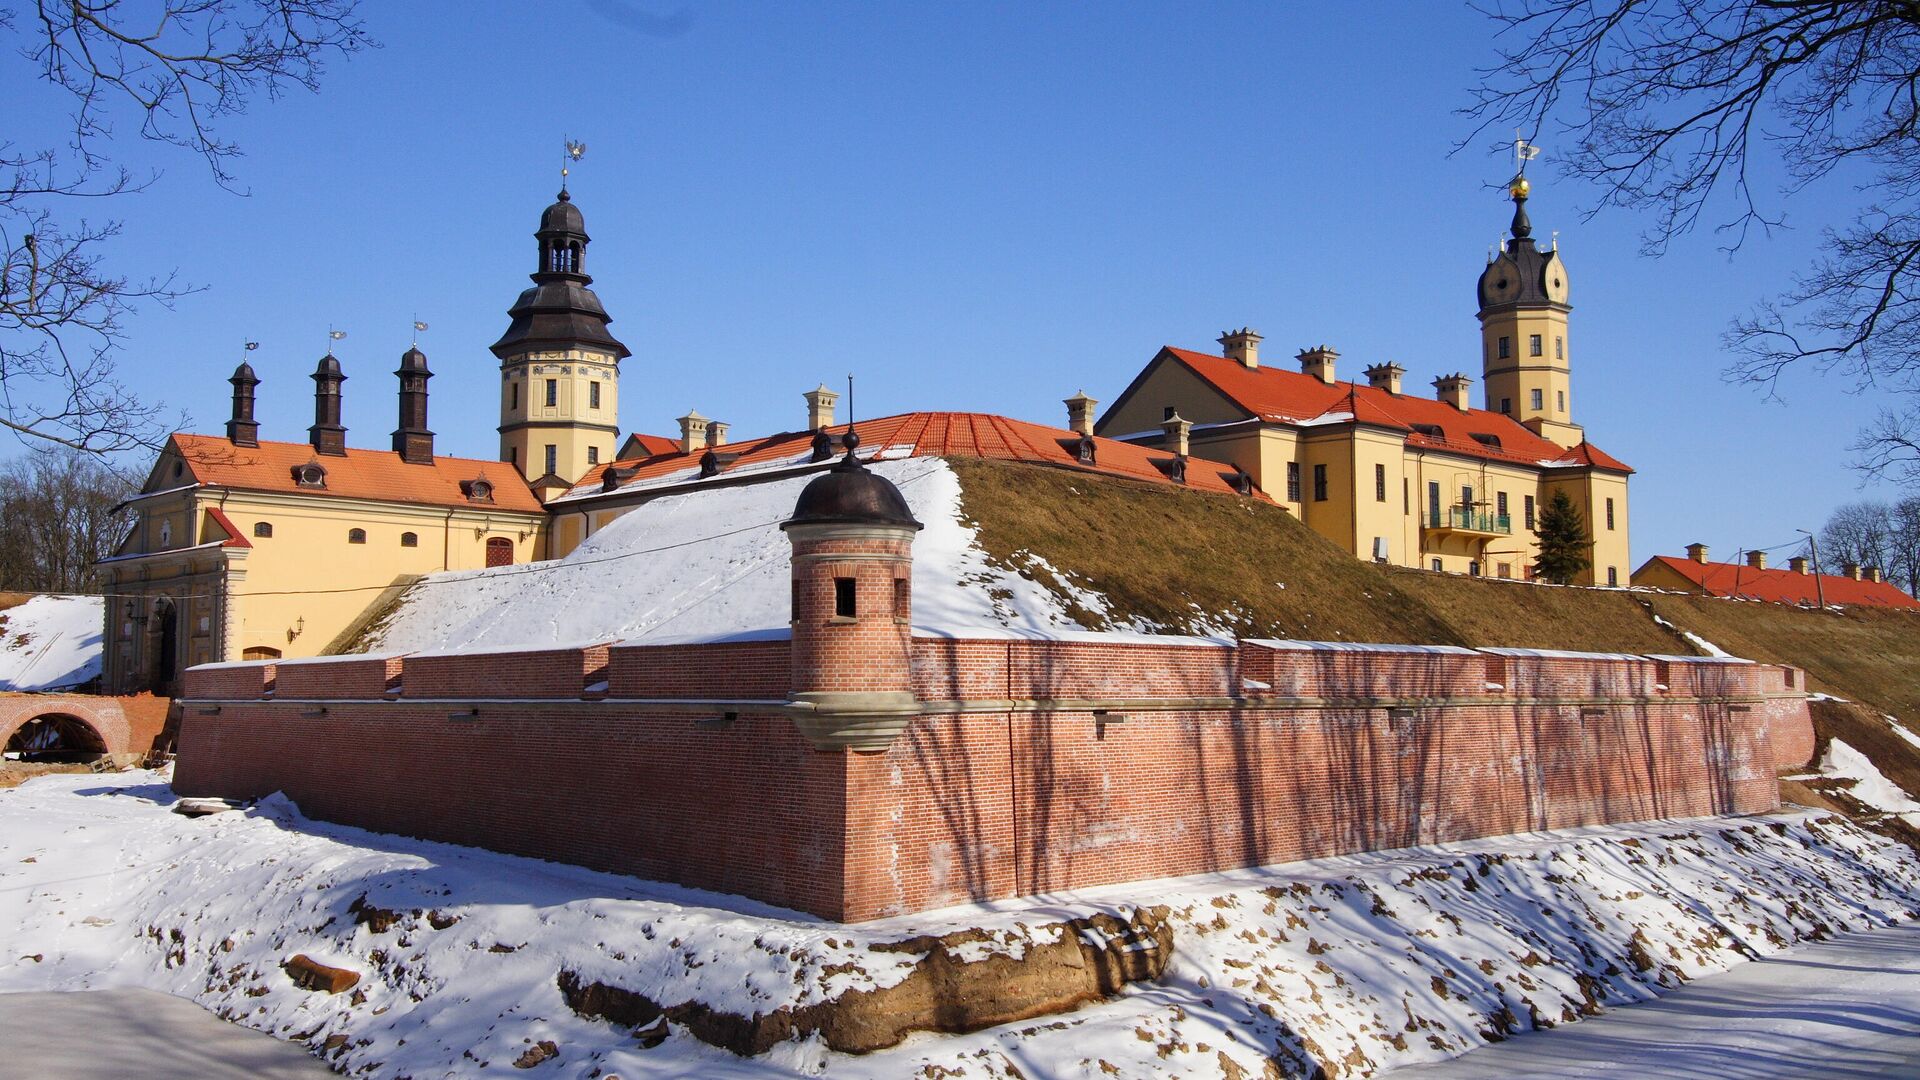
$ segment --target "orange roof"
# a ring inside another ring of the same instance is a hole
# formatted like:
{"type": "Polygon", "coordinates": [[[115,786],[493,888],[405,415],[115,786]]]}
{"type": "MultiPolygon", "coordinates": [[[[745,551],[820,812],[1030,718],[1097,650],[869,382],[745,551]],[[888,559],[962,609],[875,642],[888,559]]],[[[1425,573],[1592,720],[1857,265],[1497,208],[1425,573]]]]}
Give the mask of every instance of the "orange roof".
{"type": "Polygon", "coordinates": [[[1843,575],[1805,574],[1789,569],[1758,569],[1741,563],[1699,562],[1684,557],[1654,556],[1640,570],[1657,563],[1687,579],[1709,595],[1775,602],[1817,604],[1822,594],[1827,604],[1920,608],[1920,602],[1890,583],[1859,580],[1843,575]]]}
{"type": "MultiPolygon", "coordinates": [[[[1167,470],[1174,456],[1167,452],[1096,436],[1094,464],[1077,460],[1078,433],[991,414],[956,412],[918,412],[857,421],[862,455],[885,453],[887,457],[974,457],[1036,463],[1172,486],[1167,470]]],[[[684,454],[676,448],[668,454],[598,465],[581,478],[569,495],[600,494],[603,474],[612,467],[633,471],[621,479],[621,491],[644,481],[695,480],[698,462],[706,450],[684,454]]],[[[732,458],[723,465],[722,476],[756,466],[805,463],[813,436],[811,432],[787,432],[759,439],[728,443],[717,450],[732,458]]],[[[1234,466],[1204,459],[1188,458],[1185,487],[1221,494],[1236,493],[1234,466]]],[[[845,432],[846,424],[826,429],[837,440],[845,432]]]]}
{"type": "Polygon", "coordinates": [[[680,444],[678,438],[640,433],[630,434],[622,446],[622,450],[635,445],[646,457],[678,452],[680,444]]]}
{"type": "Polygon", "coordinates": [[[195,482],[212,487],[455,507],[476,507],[538,513],[542,508],[517,470],[504,462],[436,456],[431,466],[405,463],[396,452],[348,448],[345,457],[318,455],[310,444],[261,441],[257,447],[238,447],[221,437],[177,433],[170,439],[195,482]],[[326,471],[324,488],[299,487],[293,479],[293,468],[317,461],[326,471]],[[462,491],[461,482],[483,478],[493,485],[491,503],[471,502],[462,491]]]}
{"type": "Polygon", "coordinates": [[[1168,346],[1163,350],[1249,414],[1264,421],[1310,426],[1352,421],[1406,431],[1407,446],[1543,468],[1600,468],[1627,473],[1634,470],[1585,441],[1570,451],[1534,433],[1509,416],[1481,409],[1460,410],[1442,401],[1405,394],[1395,395],[1380,387],[1343,381],[1327,384],[1312,375],[1269,366],[1250,369],[1235,360],[1168,346]]]}

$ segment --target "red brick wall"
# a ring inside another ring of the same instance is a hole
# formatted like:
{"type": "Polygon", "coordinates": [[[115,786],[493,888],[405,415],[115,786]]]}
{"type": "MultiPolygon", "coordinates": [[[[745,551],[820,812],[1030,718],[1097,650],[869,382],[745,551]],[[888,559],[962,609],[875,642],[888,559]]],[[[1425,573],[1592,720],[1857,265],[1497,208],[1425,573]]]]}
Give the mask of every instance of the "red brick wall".
{"type": "Polygon", "coordinates": [[[910,581],[911,531],[899,530],[894,538],[864,535],[872,530],[850,529],[851,535],[833,535],[837,527],[820,525],[794,529],[789,534],[794,554],[791,573],[792,597],[791,688],[797,691],[872,693],[910,691],[912,645],[909,607],[898,604],[895,581],[910,581]],[[855,582],[854,617],[837,617],[835,579],[849,578],[855,582]]]}
{"type": "Polygon", "coordinates": [[[188,669],[184,675],[182,697],[197,700],[258,697],[275,685],[277,677],[276,663],[241,663],[231,664],[205,665],[188,669]]]}
{"type": "Polygon", "coordinates": [[[329,660],[322,662],[285,661],[278,665],[275,696],[284,699],[304,698],[333,700],[379,698],[398,685],[402,667],[402,658],[394,657],[372,657],[362,660],[329,660]]]}
{"type": "MultiPolygon", "coordinates": [[[[1756,665],[1694,665],[1572,657],[1501,657],[1013,640],[915,640],[911,684],[925,701],[1164,699],[1109,712],[1026,710],[923,716],[881,754],[813,750],[784,716],[743,710],[735,721],[643,701],[559,702],[596,668],[593,649],[401,659],[405,694],[474,700],[478,716],[455,718],[458,706],[411,701],[340,702],[311,717],[294,701],[227,702],[216,716],[186,709],[176,784],[182,793],[252,797],[283,789],[315,818],[515,852],[744,895],[853,921],[946,904],[1543,828],[1773,808],[1775,762],[1804,761],[1813,744],[1804,698],[1784,695],[1784,671],[1756,665]],[[1180,704],[1225,696],[1243,676],[1271,684],[1229,707],[1180,704]],[[1655,689],[1657,677],[1679,678],[1722,701],[1655,689]],[[1388,694],[1407,699],[1401,708],[1364,705],[1388,694]],[[1286,696],[1330,699],[1328,707],[1286,701],[1286,696]],[[486,701],[518,691],[525,702],[486,701]]],[[[786,641],[599,649],[613,698],[781,698],[786,641]]],[[[220,668],[189,674],[190,692],[212,696],[243,680],[220,668]]],[[[282,688],[298,663],[280,664],[282,688]]]]}

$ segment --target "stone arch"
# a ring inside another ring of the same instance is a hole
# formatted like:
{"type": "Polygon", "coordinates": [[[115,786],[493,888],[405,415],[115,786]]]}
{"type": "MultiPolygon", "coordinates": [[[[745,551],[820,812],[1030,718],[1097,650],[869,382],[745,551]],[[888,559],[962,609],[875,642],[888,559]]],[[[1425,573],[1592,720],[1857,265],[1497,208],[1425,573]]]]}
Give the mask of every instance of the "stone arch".
{"type": "Polygon", "coordinates": [[[84,718],[64,712],[47,712],[33,717],[18,725],[7,737],[4,747],[6,754],[18,754],[24,759],[52,761],[84,761],[107,755],[110,750],[105,736],[84,718]]]}
{"type": "Polygon", "coordinates": [[[151,741],[164,721],[166,699],[141,696],[128,698],[94,697],[82,695],[0,694],[0,746],[11,752],[17,740],[25,741],[21,733],[34,727],[38,721],[50,718],[64,718],[66,731],[85,746],[98,746],[91,752],[112,755],[142,754],[149,748],[145,745],[134,746],[135,736],[126,705],[137,705],[135,712],[140,715],[141,741],[151,741]]]}

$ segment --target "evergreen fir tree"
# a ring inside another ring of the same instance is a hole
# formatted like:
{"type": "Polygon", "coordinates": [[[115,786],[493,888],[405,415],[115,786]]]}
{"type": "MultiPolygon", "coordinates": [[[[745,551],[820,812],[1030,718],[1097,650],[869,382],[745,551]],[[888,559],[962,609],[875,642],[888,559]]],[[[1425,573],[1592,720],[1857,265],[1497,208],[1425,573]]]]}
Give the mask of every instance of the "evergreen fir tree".
{"type": "Polygon", "coordinates": [[[1533,564],[1534,577],[1538,580],[1559,584],[1569,584],[1578,573],[1590,565],[1589,551],[1590,539],[1580,512],[1564,490],[1556,490],[1549,499],[1539,516],[1536,534],[1540,551],[1533,564]]]}

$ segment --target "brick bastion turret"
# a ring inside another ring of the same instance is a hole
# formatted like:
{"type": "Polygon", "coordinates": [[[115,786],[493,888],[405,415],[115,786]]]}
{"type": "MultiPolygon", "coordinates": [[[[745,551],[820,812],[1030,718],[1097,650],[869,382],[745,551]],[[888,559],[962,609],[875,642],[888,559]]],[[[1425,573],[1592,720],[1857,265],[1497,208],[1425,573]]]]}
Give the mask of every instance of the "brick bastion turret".
{"type": "Polygon", "coordinates": [[[806,488],[785,528],[793,549],[793,620],[788,630],[661,645],[594,642],[569,647],[206,665],[187,672],[175,789],[182,795],[251,798],[282,790],[315,819],[561,861],[742,896],[851,922],[959,903],[1540,829],[1775,809],[1777,770],[1804,764],[1814,748],[1801,671],[1728,659],[1252,640],[1238,642],[1083,633],[1043,637],[987,630],[941,635],[911,626],[911,545],[917,526],[891,483],[862,469],[852,454],[806,488]]]}

